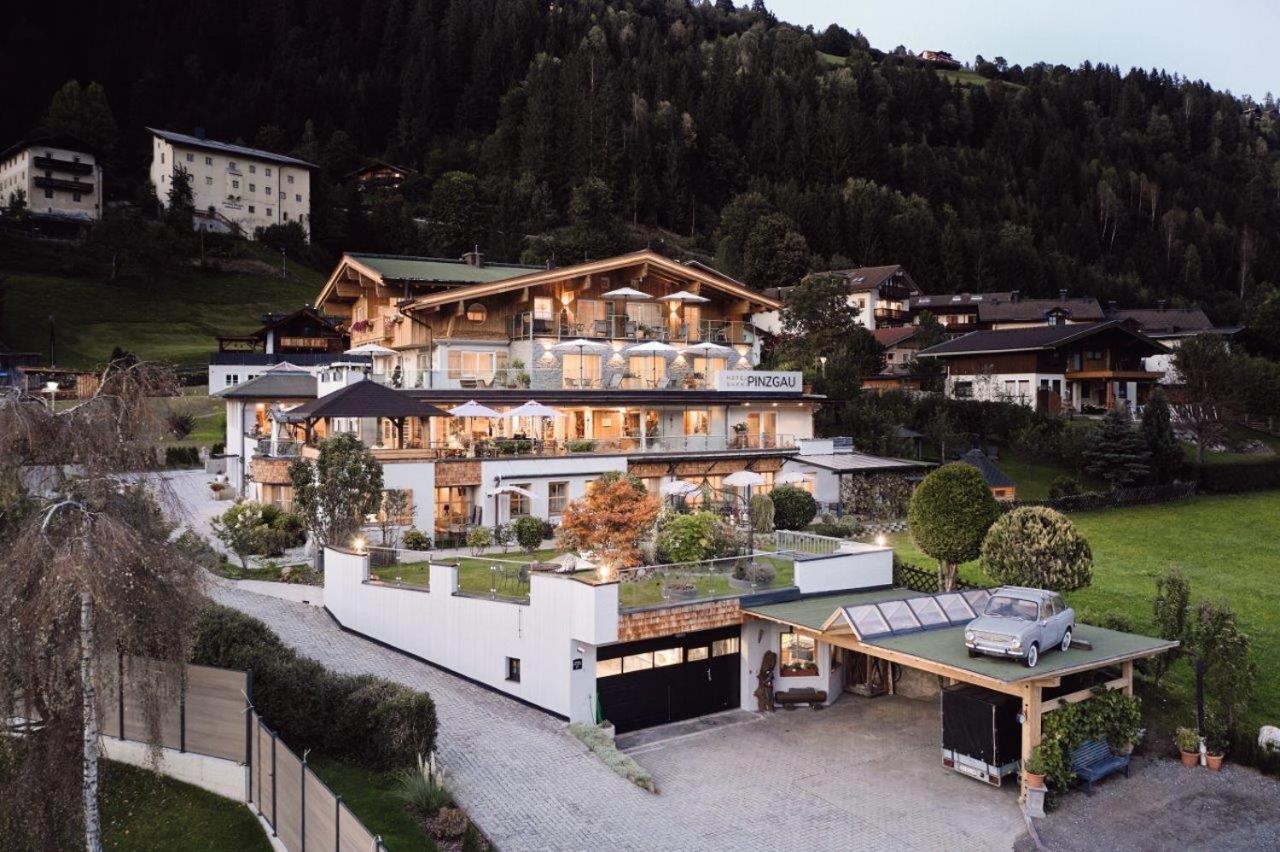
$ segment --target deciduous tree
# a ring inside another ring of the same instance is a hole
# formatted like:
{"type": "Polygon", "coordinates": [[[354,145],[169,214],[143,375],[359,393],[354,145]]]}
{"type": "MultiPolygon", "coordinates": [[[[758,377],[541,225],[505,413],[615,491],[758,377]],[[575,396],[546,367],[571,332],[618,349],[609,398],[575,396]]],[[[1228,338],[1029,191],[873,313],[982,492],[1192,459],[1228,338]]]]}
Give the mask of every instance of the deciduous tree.
{"type": "Polygon", "coordinates": [[[1237,365],[1233,360],[1225,342],[1219,335],[1200,334],[1183,341],[1175,352],[1173,366],[1182,386],[1174,408],[1179,420],[1191,431],[1196,443],[1196,462],[1203,465],[1206,447],[1221,438],[1225,419],[1232,415],[1238,407],[1240,396],[1237,365]]]}
{"type": "Polygon", "coordinates": [[[380,503],[383,484],[382,466],[354,434],[341,433],[320,441],[318,458],[314,461],[299,457],[290,466],[289,470],[294,490],[294,509],[303,519],[305,526],[314,538],[318,549],[328,545],[346,545],[360,530],[366,516],[376,512],[380,503]]]}
{"type": "Polygon", "coordinates": [[[641,543],[652,531],[661,507],[660,501],[648,492],[642,482],[634,476],[608,472],[590,485],[584,497],[569,504],[565,510],[559,532],[562,546],[592,553],[608,569],[630,567],[641,563],[641,543]]]}

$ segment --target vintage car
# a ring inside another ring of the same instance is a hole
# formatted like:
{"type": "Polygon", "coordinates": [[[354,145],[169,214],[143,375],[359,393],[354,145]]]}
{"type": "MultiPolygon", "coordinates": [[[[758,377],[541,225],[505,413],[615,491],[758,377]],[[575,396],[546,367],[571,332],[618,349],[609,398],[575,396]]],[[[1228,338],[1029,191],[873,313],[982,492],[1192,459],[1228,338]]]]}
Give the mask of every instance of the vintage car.
{"type": "Polygon", "coordinates": [[[982,614],[967,625],[964,633],[965,643],[970,656],[989,655],[1023,659],[1027,667],[1035,667],[1042,652],[1057,647],[1064,651],[1070,647],[1074,625],[1074,610],[1067,606],[1059,594],[1048,590],[1016,587],[1003,587],[993,590],[982,614]]]}

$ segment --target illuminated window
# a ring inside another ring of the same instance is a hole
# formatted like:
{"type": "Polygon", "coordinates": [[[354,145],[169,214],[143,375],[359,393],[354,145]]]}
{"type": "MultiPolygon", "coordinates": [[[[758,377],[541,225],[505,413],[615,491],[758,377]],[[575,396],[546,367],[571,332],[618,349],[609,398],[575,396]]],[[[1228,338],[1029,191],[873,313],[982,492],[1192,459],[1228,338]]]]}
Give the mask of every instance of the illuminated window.
{"type": "Polygon", "coordinates": [[[613,658],[615,659],[598,660],[596,666],[596,674],[597,678],[613,676],[618,675],[622,673],[622,658],[613,658]]]}
{"type": "Polygon", "coordinates": [[[568,482],[550,482],[548,485],[548,511],[550,515],[559,515],[563,513],[568,501],[568,482]]]}
{"type": "Polygon", "coordinates": [[[786,633],[781,636],[780,672],[785,676],[814,676],[818,674],[818,666],[816,660],[816,640],[811,636],[793,633],[786,633]]]}
{"type": "Polygon", "coordinates": [[[738,637],[730,637],[730,638],[718,640],[712,643],[712,656],[721,656],[739,653],[740,641],[738,637]]]}

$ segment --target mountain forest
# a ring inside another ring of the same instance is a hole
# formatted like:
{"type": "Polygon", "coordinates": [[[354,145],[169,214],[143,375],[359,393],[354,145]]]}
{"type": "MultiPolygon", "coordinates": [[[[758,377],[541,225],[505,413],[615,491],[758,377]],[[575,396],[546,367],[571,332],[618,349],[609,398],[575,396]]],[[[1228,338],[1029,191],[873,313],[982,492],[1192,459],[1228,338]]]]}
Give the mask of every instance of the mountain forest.
{"type": "Polygon", "coordinates": [[[149,126],[192,132],[300,156],[320,166],[313,188],[313,242],[329,257],[356,250],[454,256],[478,244],[490,259],[562,264],[640,246],[706,260],[760,288],[792,283],[807,270],[901,262],[929,292],[1019,289],[1027,296],[1065,291],[1136,306],[1156,301],[1202,305],[1218,322],[1238,322],[1280,285],[1280,119],[1269,97],[1260,105],[1164,70],[1011,64],[977,57],[965,72],[936,71],[901,50],[885,51],[837,25],[820,32],[779,22],[760,0],[750,7],[682,0],[281,0],[117,0],[112,3],[22,4],[8,11],[0,42],[0,65],[13,87],[0,114],[0,142],[39,132],[73,132],[103,152],[109,202],[145,199],[149,126]],[[404,167],[412,175],[398,192],[362,198],[345,176],[373,158],[404,167]],[[86,36],[48,62],[71,21],[86,36]]]}

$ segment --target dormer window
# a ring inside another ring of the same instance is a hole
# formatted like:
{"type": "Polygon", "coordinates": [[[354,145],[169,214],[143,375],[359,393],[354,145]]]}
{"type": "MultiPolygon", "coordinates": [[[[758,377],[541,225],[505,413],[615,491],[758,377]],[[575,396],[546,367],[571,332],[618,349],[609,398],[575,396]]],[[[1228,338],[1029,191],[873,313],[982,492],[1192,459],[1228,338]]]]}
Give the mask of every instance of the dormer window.
{"type": "Polygon", "coordinates": [[[487,309],[483,304],[477,303],[473,303],[466,308],[466,319],[472,322],[481,323],[485,321],[487,317],[487,309]]]}

